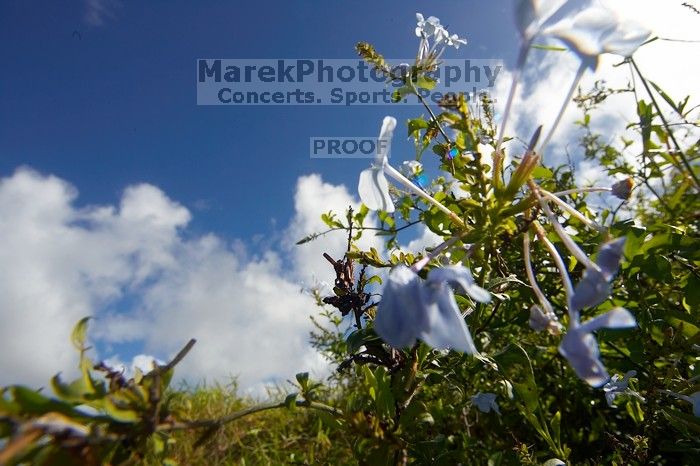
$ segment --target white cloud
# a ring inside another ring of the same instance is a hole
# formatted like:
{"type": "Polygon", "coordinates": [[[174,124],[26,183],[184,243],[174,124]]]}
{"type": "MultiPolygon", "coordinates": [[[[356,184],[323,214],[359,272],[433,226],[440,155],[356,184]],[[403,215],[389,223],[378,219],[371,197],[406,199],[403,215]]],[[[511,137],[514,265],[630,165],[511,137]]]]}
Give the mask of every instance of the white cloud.
{"type": "MultiPolygon", "coordinates": [[[[333,271],[320,255],[326,251],[339,258],[344,253],[346,237],[342,232],[328,235],[304,246],[290,246],[305,234],[324,229],[318,218],[321,212],[331,210],[341,212],[349,205],[358,205],[345,188],[325,184],[317,174],[299,178],[296,190],[294,218],[285,235],[283,247],[263,249],[258,255],[244,250],[241,240],[229,241],[211,234],[193,237],[185,234],[191,213],[154,186],[143,184],[126,188],[118,205],[77,207],[78,191],[63,180],[21,168],[12,175],[0,180],[0,315],[0,385],[19,382],[43,386],[56,371],[70,372],[77,360],[68,340],[72,326],[84,315],[96,315],[89,337],[108,351],[98,356],[118,362],[134,355],[109,352],[125,344],[163,360],[171,358],[192,336],[199,341],[178,369],[192,381],[222,379],[238,375],[241,386],[246,389],[293,376],[298,371],[312,370],[320,374],[329,369],[319,355],[308,345],[309,315],[318,311],[312,298],[302,291],[301,281],[314,278],[332,282],[333,271]]],[[[366,243],[380,245],[378,238],[368,237],[366,243]]],[[[144,355],[139,356],[130,365],[143,363],[144,355]]]]}
{"type": "Polygon", "coordinates": [[[406,252],[419,253],[425,253],[426,248],[432,248],[441,244],[445,240],[440,236],[433,232],[423,225],[419,225],[419,235],[408,243],[402,250],[406,252]]]}
{"type": "Polygon", "coordinates": [[[137,368],[144,374],[154,369],[155,364],[163,365],[167,362],[155,358],[149,355],[142,354],[138,354],[131,359],[131,362],[127,363],[122,362],[119,358],[113,357],[108,358],[104,361],[106,365],[117,372],[121,372],[124,378],[128,379],[134,377],[137,368]]]}

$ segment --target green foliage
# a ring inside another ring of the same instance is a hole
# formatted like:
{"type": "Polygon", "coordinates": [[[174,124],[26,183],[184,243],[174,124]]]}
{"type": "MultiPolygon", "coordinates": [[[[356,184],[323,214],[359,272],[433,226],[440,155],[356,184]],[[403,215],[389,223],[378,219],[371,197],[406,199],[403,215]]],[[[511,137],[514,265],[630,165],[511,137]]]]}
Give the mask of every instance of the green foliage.
{"type": "Polygon", "coordinates": [[[130,464],[136,462],[149,452],[162,461],[171,461],[167,436],[162,434],[172,417],[166,390],[172,377],[174,366],[195,342],[193,340],[172,363],[164,366],[156,365],[147,375],[137,371],[133,379],[126,380],[120,372],[110,369],[102,363],[96,365],[85,355],[88,349],[85,344],[89,318],[83,318],[75,327],[71,336],[72,343],[80,353],[80,378],[66,384],[58,374],[50,382],[55,396],[51,397],[22,386],[13,386],[2,389],[0,408],[0,435],[7,440],[0,454],[0,463],[9,465],[27,463],[42,465],[103,464],[130,464]]]}

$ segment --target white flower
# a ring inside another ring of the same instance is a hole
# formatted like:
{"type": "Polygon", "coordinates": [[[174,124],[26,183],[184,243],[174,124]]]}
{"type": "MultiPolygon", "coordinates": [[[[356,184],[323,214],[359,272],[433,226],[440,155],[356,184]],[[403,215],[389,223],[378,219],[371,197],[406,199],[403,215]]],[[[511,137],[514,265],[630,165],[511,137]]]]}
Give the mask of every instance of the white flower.
{"type": "Polygon", "coordinates": [[[495,400],[497,395],[493,393],[486,393],[478,392],[477,394],[471,397],[471,401],[482,413],[487,413],[493,410],[500,415],[500,411],[498,406],[495,400]]]}
{"type": "Polygon", "coordinates": [[[401,171],[406,177],[410,178],[419,174],[423,171],[423,167],[421,163],[417,161],[413,160],[411,161],[404,161],[401,167],[401,171]]]}
{"type": "Polygon", "coordinates": [[[444,42],[445,42],[447,46],[452,46],[456,49],[459,49],[460,44],[462,45],[466,45],[468,41],[464,38],[459,38],[457,34],[452,34],[452,35],[445,37],[444,42]]]}
{"type": "Polygon", "coordinates": [[[396,125],[396,119],[392,117],[388,116],[384,118],[377,144],[377,149],[374,161],[371,167],[361,172],[359,180],[358,191],[362,202],[371,210],[383,210],[390,213],[394,211],[394,205],[390,195],[388,182],[384,174],[384,168],[387,163],[387,156],[390,150],[391,139],[396,125]]]}
{"type": "Polygon", "coordinates": [[[418,55],[418,60],[424,60],[434,53],[436,57],[441,55],[445,45],[458,49],[460,45],[467,45],[467,40],[455,34],[450,35],[446,28],[440,24],[439,18],[431,16],[426,20],[421,13],[416,13],[417,25],[415,30],[416,36],[421,38],[418,55]],[[440,52],[436,50],[439,45],[444,45],[440,52]],[[429,44],[432,39],[432,45],[429,44]]]}
{"type": "Polygon", "coordinates": [[[490,301],[490,293],[476,284],[468,268],[461,266],[452,266],[433,269],[429,272],[427,280],[423,281],[413,270],[403,265],[397,265],[390,273],[379,304],[374,322],[374,328],[378,335],[391,346],[397,348],[411,347],[419,339],[438,350],[451,348],[472,354],[477,352],[468,329],[455,300],[450,283],[456,284],[475,300],[484,303],[490,301]]]}
{"type": "Polygon", "coordinates": [[[575,313],[567,332],[562,339],[559,349],[560,354],[566,358],[576,373],[578,377],[595,387],[603,385],[609,378],[607,371],[599,358],[600,356],[598,344],[592,332],[602,328],[627,328],[636,326],[636,321],[633,315],[626,309],[618,307],[580,324],[575,313]]]}
{"type": "Polygon", "coordinates": [[[566,18],[552,26],[548,27],[544,32],[561,40],[578,55],[583,64],[592,69],[597,67],[599,55],[606,53],[610,53],[626,57],[631,56],[649,37],[651,32],[637,24],[621,20],[610,10],[601,6],[595,6],[584,10],[572,17],[566,18]]]}
{"type": "Polygon", "coordinates": [[[624,247],[626,238],[622,237],[603,244],[597,256],[595,266],[587,267],[581,280],[575,287],[573,296],[571,298],[571,310],[576,311],[588,307],[593,307],[603,302],[611,294],[611,287],[610,283],[616,274],[623,256],[624,247]]]}
{"type": "Polygon", "coordinates": [[[422,189],[426,192],[430,183],[427,177],[423,171],[423,167],[421,163],[417,161],[413,160],[414,161],[404,161],[401,166],[400,171],[404,176],[412,181],[422,189]]]}
{"type": "Polygon", "coordinates": [[[629,378],[636,376],[636,371],[632,370],[627,372],[621,380],[618,374],[613,375],[609,382],[603,387],[605,394],[606,401],[610,407],[614,407],[614,399],[621,395],[630,395],[635,397],[644,402],[644,398],[640,396],[637,392],[630,389],[629,386],[629,378]]]}
{"type": "Polygon", "coordinates": [[[424,37],[428,39],[435,35],[443,35],[444,27],[440,23],[440,19],[434,16],[430,16],[426,21],[421,13],[416,13],[417,25],[415,30],[416,36],[420,37],[424,37]]]}
{"type": "Polygon", "coordinates": [[[583,1],[549,0],[516,0],[516,18],[517,26],[522,37],[525,42],[529,42],[541,33],[542,29],[550,23],[555,15],[565,6],[576,6],[581,8],[588,3],[583,1]]]}

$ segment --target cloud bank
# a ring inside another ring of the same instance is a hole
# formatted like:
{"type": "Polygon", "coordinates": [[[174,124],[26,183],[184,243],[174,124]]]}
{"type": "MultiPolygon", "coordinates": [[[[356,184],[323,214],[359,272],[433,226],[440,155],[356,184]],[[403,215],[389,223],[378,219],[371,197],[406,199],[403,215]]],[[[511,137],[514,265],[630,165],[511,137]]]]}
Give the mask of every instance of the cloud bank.
{"type": "MultiPolygon", "coordinates": [[[[64,180],[23,168],[0,180],[0,314],[0,342],[0,384],[21,383],[43,386],[58,370],[69,374],[76,363],[76,355],[69,342],[71,327],[84,315],[96,316],[89,336],[113,363],[131,360],[140,367],[148,366],[146,354],[165,360],[174,355],[191,337],[199,341],[178,369],[191,381],[224,381],[235,375],[244,389],[282,380],[299,371],[312,370],[320,374],[328,369],[325,361],[308,345],[309,316],[318,311],[311,296],[301,288],[322,281],[333,282],[332,268],[320,257],[323,251],[340,258],[345,250],[345,235],[341,232],[298,247],[293,243],[308,233],[325,229],[318,216],[329,209],[339,212],[358,203],[345,188],[324,183],[318,175],[301,176],[296,187],[294,216],[280,247],[250,254],[241,240],[230,241],[212,234],[193,236],[187,229],[192,216],[189,210],[170,198],[154,185],[140,184],[125,188],[118,205],[79,206],[77,189],[64,180]]],[[[380,246],[379,238],[367,236],[365,246],[380,246]]]]}

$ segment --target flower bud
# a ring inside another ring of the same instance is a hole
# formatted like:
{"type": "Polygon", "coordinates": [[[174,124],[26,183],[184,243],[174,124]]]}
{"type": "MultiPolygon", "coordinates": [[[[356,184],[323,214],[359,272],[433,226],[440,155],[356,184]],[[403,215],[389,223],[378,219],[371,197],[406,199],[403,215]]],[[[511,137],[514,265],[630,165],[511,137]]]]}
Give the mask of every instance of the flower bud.
{"type": "Polygon", "coordinates": [[[632,189],[634,185],[632,178],[627,177],[629,178],[619,181],[615,183],[611,186],[611,190],[612,194],[622,200],[628,200],[631,195],[632,189]]]}

